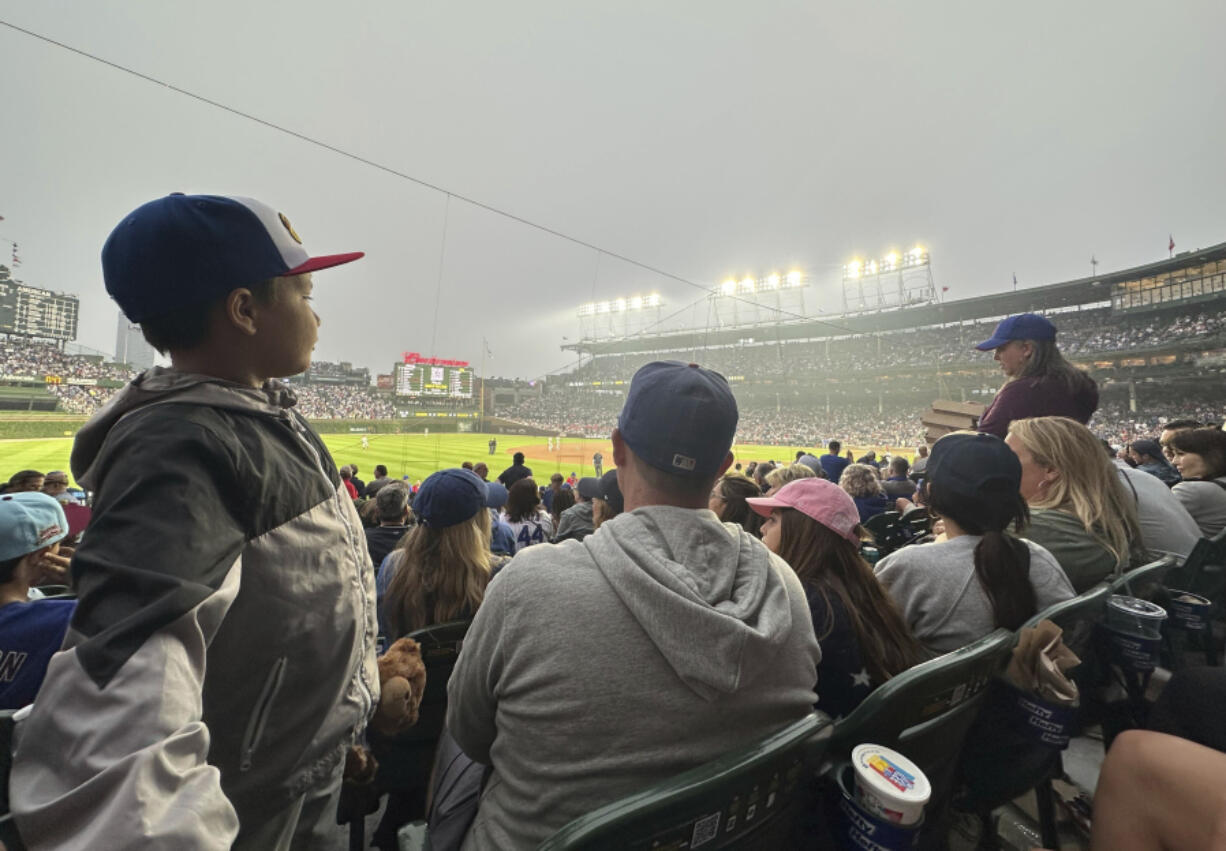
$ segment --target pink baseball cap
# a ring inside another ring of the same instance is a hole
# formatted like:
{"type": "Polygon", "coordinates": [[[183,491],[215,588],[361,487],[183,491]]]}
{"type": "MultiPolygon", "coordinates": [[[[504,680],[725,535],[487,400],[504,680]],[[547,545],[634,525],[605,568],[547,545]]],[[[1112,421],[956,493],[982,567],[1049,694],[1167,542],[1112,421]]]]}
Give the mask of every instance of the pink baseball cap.
{"type": "Polygon", "coordinates": [[[859,545],[861,541],[854,531],[860,521],[858,509],[850,495],[837,485],[825,479],[803,478],[788,483],[772,497],[750,498],[746,501],[756,513],[767,517],[775,508],[793,508],[840,535],[852,543],[859,545]]]}

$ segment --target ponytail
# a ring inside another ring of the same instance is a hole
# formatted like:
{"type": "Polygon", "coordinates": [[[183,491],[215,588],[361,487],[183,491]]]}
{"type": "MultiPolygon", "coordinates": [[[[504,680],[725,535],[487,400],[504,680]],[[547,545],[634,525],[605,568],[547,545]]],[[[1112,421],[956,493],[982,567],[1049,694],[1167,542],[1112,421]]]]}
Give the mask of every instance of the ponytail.
{"type": "Polygon", "coordinates": [[[1021,532],[1030,518],[1028,508],[1015,486],[973,497],[945,489],[929,480],[925,498],[932,513],[939,517],[948,517],[966,533],[981,536],[973,554],[976,577],[991,605],[995,626],[1016,630],[1037,612],[1037,598],[1029,577],[1031,554],[1027,544],[1006,532],[1011,526],[1015,532],[1021,532]]]}
{"type": "Polygon", "coordinates": [[[974,563],[976,576],[991,604],[995,626],[1017,631],[1037,610],[1037,599],[1029,578],[1030,550],[1024,542],[999,531],[985,531],[974,551],[974,563]]]}

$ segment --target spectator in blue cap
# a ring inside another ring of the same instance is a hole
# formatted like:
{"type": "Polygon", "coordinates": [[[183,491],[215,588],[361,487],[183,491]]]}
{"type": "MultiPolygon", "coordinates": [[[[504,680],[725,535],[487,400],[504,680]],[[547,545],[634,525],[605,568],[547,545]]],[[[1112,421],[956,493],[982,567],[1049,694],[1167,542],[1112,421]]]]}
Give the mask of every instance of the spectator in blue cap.
{"type": "Polygon", "coordinates": [[[1046,416],[1067,416],[1086,425],[1098,406],[1098,388],[1094,380],[1066,360],[1056,346],[1056,327],[1048,320],[1039,314],[1025,313],[1008,317],[999,323],[992,337],[975,346],[981,351],[994,351],[994,358],[1001,366],[1007,379],[979,419],[978,430],[1004,438],[1008,432],[1009,423],[1016,419],[1046,416]]]}
{"type": "Polygon", "coordinates": [[[411,632],[437,623],[471,618],[481,603],[495,558],[490,549],[490,516],[486,508],[487,486],[471,471],[455,468],[435,472],[422,483],[413,504],[413,512],[418,522],[380,566],[377,584],[379,590],[381,623],[389,643],[411,632]]]}
{"type": "Polygon", "coordinates": [[[51,496],[35,492],[0,495],[0,645],[5,653],[3,674],[0,678],[0,709],[18,709],[33,701],[42,682],[50,658],[60,647],[76,604],[75,600],[44,599],[29,601],[30,588],[40,580],[47,557],[55,555],[70,529],[60,504],[51,496]]]}
{"type": "MultiPolygon", "coordinates": [[[[493,768],[465,846],[477,848],[532,848],[569,821],[608,802],[756,740],[806,715],[815,700],[816,666],[820,656],[804,591],[789,565],[740,527],[721,523],[707,505],[713,485],[732,464],[731,447],[738,419],[736,402],[723,376],[691,364],[655,361],[636,372],[611,440],[623,510],[584,539],[523,549],[488,588],[449,684],[448,729],[467,757],[493,768]]],[[[609,482],[602,479],[598,500],[611,501],[609,482]]]]}

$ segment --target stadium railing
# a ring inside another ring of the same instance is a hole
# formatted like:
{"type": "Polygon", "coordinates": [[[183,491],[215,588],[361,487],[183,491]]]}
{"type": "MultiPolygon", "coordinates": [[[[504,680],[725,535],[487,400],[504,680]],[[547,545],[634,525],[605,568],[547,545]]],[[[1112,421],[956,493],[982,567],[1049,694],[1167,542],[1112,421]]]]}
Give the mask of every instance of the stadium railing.
{"type": "Polygon", "coordinates": [[[699,847],[715,849],[740,848],[794,848],[801,839],[798,834],[804,819],[816,810],[816,787],[811,778],[833,731],[828,717],[814,713],[757,743],[603,807],[571,822],[539,846],[540,851],[557,851],[699,847]]]}

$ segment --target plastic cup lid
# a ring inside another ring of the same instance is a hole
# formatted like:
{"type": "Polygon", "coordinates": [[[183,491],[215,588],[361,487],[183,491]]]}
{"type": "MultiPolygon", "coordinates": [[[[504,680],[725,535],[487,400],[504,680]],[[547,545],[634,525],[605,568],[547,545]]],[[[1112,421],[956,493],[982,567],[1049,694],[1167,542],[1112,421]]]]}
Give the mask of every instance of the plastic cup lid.
{"type": "Polygon", "coordinates": [[[925,804],[931,796],[931,786],[925,775],[914,763],[895,751],[875,744],[861,744],[852,750],[852,763],[856,770],[858,780],[871,788],[872,793],[886,799],[908,804],[925,804]]]}
{"type": "Polygon", "coordinates": [[[1112,595],[1108,605],[1115,610],[1134,616],[1148,619],[1161,620],[1167,617],[1166,611],[1159,606],[1149,602],[1132,597],[1119,595],[1112,595]]]}

